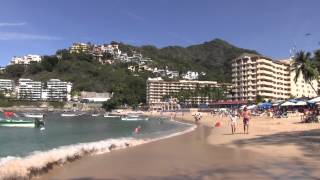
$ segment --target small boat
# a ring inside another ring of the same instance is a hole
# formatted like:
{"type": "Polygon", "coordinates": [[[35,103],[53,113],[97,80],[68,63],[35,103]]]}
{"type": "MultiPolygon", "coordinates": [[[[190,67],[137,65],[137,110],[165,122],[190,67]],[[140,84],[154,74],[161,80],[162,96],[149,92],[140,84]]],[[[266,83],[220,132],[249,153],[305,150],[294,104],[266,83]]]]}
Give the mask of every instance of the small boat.
{"type": "Polygon", "coordinates": [[[40,113],[24,113],[24,116],[30,118],[43,118],[44,115],[40,113]]]}
{"type": "Polygon", "coordinates": [[[79,114],[73,113],[62,113],[61,116],[64,117],[72,117],[79,116],[79,114]]]}
{"type": "Polygon", "coordinates": [[[105,112],[104,117],[109,118],[119,118],[122,116],[119,114],[120,115],[116,114],[106,113],[105,112]]]}
{"type": "Polygon", "coordinates": [[[121,120],[126,121],[135,121],[148,120],[148,118],[139,116],[125,116],[127,117],[122,117],[121,120]]]}
{"type": "Polygon", "coordinates": [[[128,115],[128,117],[133,118],[139,118],[141,116],[137,115],[128,115]]]}
{"type": "Polygon", "coordinates": [[[33,127],[34,129],[35,125],[35,122],[32,120],[23,120],[19,119],[21,120],[6,119],[2,119],[1,121],[0,119],[0,126],[11,127],[33,127]]]}
{"type": "Polygon", "coordinates": [[[97,113],[95,114],[91,114],[92,117],[96,117],[101,115],[97,113]]]}

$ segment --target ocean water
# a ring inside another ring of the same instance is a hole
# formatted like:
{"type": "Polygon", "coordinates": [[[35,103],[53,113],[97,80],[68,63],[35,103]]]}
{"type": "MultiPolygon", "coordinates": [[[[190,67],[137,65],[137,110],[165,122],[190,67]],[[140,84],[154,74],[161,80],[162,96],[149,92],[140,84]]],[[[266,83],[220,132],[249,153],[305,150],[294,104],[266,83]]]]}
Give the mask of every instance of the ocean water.
{"type": "Polygon", "coordinates": [[[45,131],[36,128],[0,127],[0,178],[15,177],[23,177],[30,176],[31,171],[44,169],[49,163],[62,163],[70,159],[80,157],[89,153],[101,153],[108,152],[110,145],[114,144],[118,148],[126,148],[125,144],[132,146],[140,144],[170,135],[175,133],[184,131],[191,127],[191,125],[176,122],[158,118],[149,118],[149,120],[133,121],[123,121],[118,118],[104,118],[103,116],[95,117],[88,115],[84,115],[76,117],[62,117],[56,113],[50,113],[45,120],[45,131]],[[133,131],[137,126],[141,126],[142,130],[140,134],[134,134],[133,131]]]}

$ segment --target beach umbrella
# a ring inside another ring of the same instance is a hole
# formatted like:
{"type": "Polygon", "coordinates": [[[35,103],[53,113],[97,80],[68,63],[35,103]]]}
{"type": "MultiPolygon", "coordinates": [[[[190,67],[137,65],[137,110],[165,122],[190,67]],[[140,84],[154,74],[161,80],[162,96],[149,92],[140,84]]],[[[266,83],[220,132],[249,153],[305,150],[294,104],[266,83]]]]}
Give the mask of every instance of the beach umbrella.
{"type": "Polygon", "coordinates": [[[285,101],[282,105],[281,103],[281,106],[295,106],[295,103],[288,101],[286,103],[285,101]]]}
{"type": "Polygon", "coordinates": [[[284,101],[283,100],[279,100],[274,102],[273,103],[272,105],[274,106],[278,106],[281,105],[284,101]]]}
{"type": "Polygon", "coordinates": [[[247,106],[247,109],[252,110],[250,109],[254,109],[258,106],[256,105],[251,105],[247,106]]]}
{"type": "Polygon", "coordinates": [[[263,103],[259,103],[258,106],[260,109],[268,109],[272,107],[272,104],[270,103],[267,102],[263,103]]]}
{"type": "Polygon", "coordinates": [[[307,102],[303,101],[298,101],[298,102],[294,104],[297,106],[303,106],[307,105],[307,102]]]}
{"type": "Polygon", "coordinates": [[[308,103],[315,103],[320,102],[320,96],[315,98],[314,98],[308,101],[308,103]]]}
{"type": "Polygon", "coordinates": [[[242,105],[239,109],[241,110],[245,108],[246,107],[248,106],[246,105],[242,105]]]}
{"type": "Polygon", "coordinates": [[[297,103],[299,101],[296,99],[289,99],[288,101],[293,103],[297,103]]]}

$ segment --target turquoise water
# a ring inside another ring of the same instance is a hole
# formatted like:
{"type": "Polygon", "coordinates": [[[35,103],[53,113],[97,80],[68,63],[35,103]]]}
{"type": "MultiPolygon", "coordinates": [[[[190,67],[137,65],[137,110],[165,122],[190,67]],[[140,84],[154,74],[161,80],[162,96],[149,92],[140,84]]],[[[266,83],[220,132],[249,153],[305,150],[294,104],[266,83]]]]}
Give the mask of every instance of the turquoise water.
{"type": "Polygon", "coordinates": [[[40,131],[40,129],[34,128],[0,127],[0,159],[10,156],[19,157],[24,157],[35,151],[45,151],[63,146],[81,143],[93,142],[101,140],[123,138],[131,137],[139,139],[144,138],[153,138],[158,137],[178,131],[182,131],[190,126],[166,120],[160,120],[157,118],[151,118],[147,121],[122,121],[116,118],[110,119],[102,117],[104,116],[94,117],[89,115],[85,115],[77,117],[61,117],[60,114],[52,113],[47,116],[45,123],[45,131],[40,131]],[[137,135],[133,134],[134,129],[138,126],[142,127],[141,134],[137,135]]]}

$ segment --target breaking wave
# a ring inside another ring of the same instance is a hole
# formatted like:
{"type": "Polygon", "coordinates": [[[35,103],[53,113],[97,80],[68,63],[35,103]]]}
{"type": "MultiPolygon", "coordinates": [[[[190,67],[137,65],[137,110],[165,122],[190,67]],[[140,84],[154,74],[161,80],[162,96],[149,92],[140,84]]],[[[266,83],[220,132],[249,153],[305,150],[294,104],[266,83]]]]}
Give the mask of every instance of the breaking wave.
{"type": "Polygon", "coordinates": [[[32,177],[48,171],[56,165],[62,164],[76,160],[84,156],[89,155],[101,154],[116,150],[122,149],[160,140],[183,134],[192,131],[197,127],[193,125],[189,128],[183,131],[167,135],[162,137],[151,139],[120,138],[114,139],[109,139],[100,141],[63,146],[46,151],[36,151],[25,157],[15,157],[11,156],[0,158],[0,179],[28,179],[32,177]]]}

